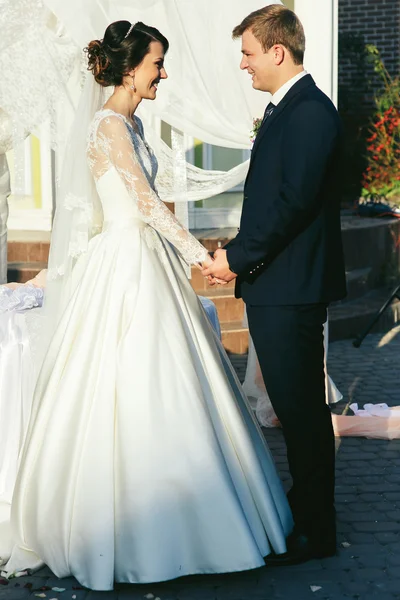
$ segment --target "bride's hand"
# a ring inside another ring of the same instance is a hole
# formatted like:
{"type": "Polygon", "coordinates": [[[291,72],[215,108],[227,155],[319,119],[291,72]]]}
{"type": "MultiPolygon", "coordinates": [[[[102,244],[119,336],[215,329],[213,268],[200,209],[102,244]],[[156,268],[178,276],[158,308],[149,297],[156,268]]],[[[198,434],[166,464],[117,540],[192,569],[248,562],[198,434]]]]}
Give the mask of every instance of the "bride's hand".
{"type": "MultiPolygon", "coordinates": [[[[203,269],[207,268],[212,265],[213,261],[213,259],[209,253],[205,259],[204,259],[202,263],[195,263],[197,264],[193,265],[201,271],[203,271],[203,269]]],[[[217,284],[222,285],[226,285],[227,283],[226,281],[216,278],[210,275],[206,277],[208,281],[210,286],[213,286],[217,284]]]]}
{"type": "Polygon", "coordinates": [[[212,276],[207,276],[207,280],[208,280],[210,286],[213,286],[217,284],[222,286],[227,285],[228,282],[214,277],[212,276]]]}
{"type": "Polygon", "coordinates": [[[208,254],[201,264],[200,268],[201,268],[202,271],[203,269],[208,268],[212,265],[214,261],[211,255],[209,254],[208,254]]]}
{"type": "Polygon", "coordinates": [[[196,263],[194,266],[201,271],[204,271],[202,270],[211,266],[213,262],[213,259],[210,254],[208,254],[202,263],[196,263]]]}
{"type": "MultiPolygon", "coordinates": [[[[226,285],[227,283],[226,281],[216,278],[210,275],[206,277],[208,281],[210,286],[213,286],[217,284],[222,285],[226,285]]],[[[201,263],[200,269],[202,270],[211,266],[214,261],[214,259],[210,256],[212,255],[207,255],[206,259],[201,263]]]]}

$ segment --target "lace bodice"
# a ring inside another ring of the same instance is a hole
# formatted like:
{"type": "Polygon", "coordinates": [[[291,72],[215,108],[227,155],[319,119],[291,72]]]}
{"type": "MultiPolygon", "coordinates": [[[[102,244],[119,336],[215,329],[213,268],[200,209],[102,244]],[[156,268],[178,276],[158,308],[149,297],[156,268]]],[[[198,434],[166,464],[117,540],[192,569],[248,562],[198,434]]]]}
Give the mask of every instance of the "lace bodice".
{"type": "Polygon", "coordinates": [[[103,207],[105,223],[119,219],[137,218],[145,222],[171,242],[188,264],[202,262],[207,255],[207,251],[190,232],[184,228],[158,196],[155,187],[155,180],[157,172],[157,160],[145,140],[141,121],[135,117],[136,131],[128,120],[122,115],[108,109],[103,109],[96,114],[89,131],[87,154],[89,166],[94,178],[103,207]]]}

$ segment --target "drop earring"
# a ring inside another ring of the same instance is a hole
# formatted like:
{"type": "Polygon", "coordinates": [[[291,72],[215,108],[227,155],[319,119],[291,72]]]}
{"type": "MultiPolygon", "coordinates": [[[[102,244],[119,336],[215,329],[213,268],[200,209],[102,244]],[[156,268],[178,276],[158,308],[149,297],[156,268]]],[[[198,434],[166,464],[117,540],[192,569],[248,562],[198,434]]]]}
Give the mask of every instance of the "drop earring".
{"type": "Polygon", "coordinates": [[[134,82],[134,76],[132,76],[132,84],[130,85],[130,89],[134,91],[132,92],[136,92],[136,88],[134,82]]]}

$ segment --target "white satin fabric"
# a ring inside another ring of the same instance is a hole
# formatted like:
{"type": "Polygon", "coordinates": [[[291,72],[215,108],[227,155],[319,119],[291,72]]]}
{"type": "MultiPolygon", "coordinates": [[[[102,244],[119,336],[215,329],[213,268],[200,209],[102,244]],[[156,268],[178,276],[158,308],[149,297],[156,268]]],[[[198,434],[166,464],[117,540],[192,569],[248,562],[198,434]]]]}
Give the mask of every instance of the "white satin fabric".
{"type": "Polygon", "coordinates": [[[10,516],[11,501],[17,475],[20,453],[25,437],[31,411],[33,391],[36,378],[30,343],[30,331],[27,317],[30,309],[41,306],[43,299],[43,290],[33,285],[22,285],[16,284],[12,287],[0,286],[0,523],[8,523],[10,516]]]}
{"type": "MultiPolygon", "coordinates": [[[[34,332],[35,327],[40,325],[42,315],[40,310],[43,300],[43,288],[37,287],[38,284],[45,285],[45,270],[41,272],[30,284],[9,284],[0,287],[0,523],[9,523],[11,503],[18,470],[19,459],[25,438],[31,412],[34,388],[37,376],[33,359],[32,350],[37,333],[34,332]]],[[[217,313],[214,303],[207,298],[198,296],[208,318],[219,338],[221,334],[217,313]]],[[[8,542],[1,546],[6,547],[8,542]]]]}
{"type": "Polygon", "coordinates": [[[18,459],[27,427],[31,408],[34,374],[25,314],[12,310],[0,314],[0,522],[8,521],[12,495],[17,474],[18,459]]]}
{"type": "MultiPolygon", "coordinates": [[[[111,166],[96,183],[106,217],[103,232],[90,240],[88,252],[79,258],[72,274],[70,297],[65,299],[66,308],[49,349],[36,388],[28,431],[14,494],[11,513],[11,528],[0,527],[0,557],[10,559],[3,569],[9,574],[47,564],[58,577],[74,575],[82,585],[98,590],[112,590],[114,581],[137,583],[162,581],[190,574],[238,571],[263,566],[263,555],[286,552],[285,538],[292,528],[292,518],[273,460],[229,361],[194,292],[173,246],[141,217],[135,205],[135,178],[129,177],[129,186],[116,168],[111,166]]],[[[138,149],[133,165],[149,163],[149,152],[135,144],[138,149]]]]}

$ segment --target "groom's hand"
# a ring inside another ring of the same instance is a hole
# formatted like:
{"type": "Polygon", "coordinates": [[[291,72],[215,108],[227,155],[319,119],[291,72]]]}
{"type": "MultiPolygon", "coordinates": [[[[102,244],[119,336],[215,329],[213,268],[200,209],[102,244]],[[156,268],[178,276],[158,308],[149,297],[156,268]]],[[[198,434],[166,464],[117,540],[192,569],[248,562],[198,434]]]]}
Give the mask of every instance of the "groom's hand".
{"type": "MultiPolygon", "coordinates": [[[[209,254],[201,264],[196,265],[202,272],[206,269],[212,266],[212,265],[214,261],[213,257],[214,253],[210,254],[209,254]]],[[[226,285],[227,282],[214,277],[210,275],[209,276],[205,278],[207,279],[210,286],[219,285],[226,285]]]]}
{"type": "Polygon", "coordinates": [[[213,263],[205,268],[202,272],[205,277],[211,276],[215,278],[223,281],[228,282],[232,280],[238,276],[230,270],[228,261],[227,260],[227,254],[226,250],[219,249],[214,252],[214,259],[213,263]]]}

